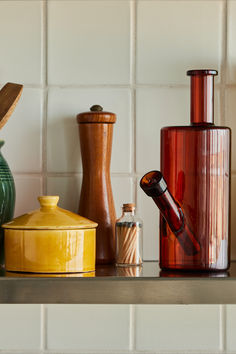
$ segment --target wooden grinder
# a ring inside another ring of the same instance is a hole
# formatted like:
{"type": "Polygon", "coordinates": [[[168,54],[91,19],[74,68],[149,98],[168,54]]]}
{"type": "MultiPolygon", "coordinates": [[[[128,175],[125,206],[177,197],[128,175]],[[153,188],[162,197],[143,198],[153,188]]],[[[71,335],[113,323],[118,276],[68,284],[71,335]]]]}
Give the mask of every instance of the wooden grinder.
{"type": "Polygon", "coordinates": [[[113,125],[116,121],[116,116],[114,113],[104,112],[102,106],[96,105],[91,107],[90,111],[78,114],[77,119],[79,126],[79,130],[83,170],[83,177],[79,208],[79,214],[92,220],[98,223],[96,242],[96,264],[111,264],[115,262],[115,227],[116,217],[110,177],[110,166],[112,145],[113,125]]]}

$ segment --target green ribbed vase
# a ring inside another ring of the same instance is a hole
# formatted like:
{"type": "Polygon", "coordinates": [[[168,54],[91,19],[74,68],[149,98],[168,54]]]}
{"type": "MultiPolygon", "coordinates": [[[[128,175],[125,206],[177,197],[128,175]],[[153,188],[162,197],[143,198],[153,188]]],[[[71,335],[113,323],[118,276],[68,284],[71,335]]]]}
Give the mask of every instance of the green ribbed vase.
{"type": "MultiPolygon", "coordinates": [[[[0,150],[0,226],[1,225],[9,221],[13,218],[15,205],[15,186],[13,177],[9,167],[0,150]]],[[[2,227],[0,230],[0,264],[3,265],[4,263],[4,233],[2,227]]],[[[4,140],[0,140],[0,149],[1,149],[4,144],[4,140]]]]}

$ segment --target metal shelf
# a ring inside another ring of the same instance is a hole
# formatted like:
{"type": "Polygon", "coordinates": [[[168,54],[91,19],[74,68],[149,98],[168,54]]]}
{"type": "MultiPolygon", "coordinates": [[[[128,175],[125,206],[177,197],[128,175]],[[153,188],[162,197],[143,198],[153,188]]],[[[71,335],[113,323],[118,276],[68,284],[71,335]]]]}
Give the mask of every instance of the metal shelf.
{"type": "Polygon", "coordinates": [[[221,273],[187,273],[161,272],[157,262],[145,262],[143,267],[118,268],[111,266],[97,267],[96,273],[73,274],[59,275],[41,275],[5,272],[3,269],[0,273],[0,303],[34,303],[101,304],[228,304],[236,304],[236,263],[232,263],[229,271],[221,273]]]}

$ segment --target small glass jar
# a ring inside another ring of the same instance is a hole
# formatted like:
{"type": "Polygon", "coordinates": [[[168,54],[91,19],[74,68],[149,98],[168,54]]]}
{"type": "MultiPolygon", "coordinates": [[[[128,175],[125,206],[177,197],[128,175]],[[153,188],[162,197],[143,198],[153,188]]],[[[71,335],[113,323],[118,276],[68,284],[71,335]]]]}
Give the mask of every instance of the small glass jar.
{"type": "Polygon", "coordinates": [[[131,203],[127,204],[123,204],[122,211],[122,216],[117,220],[116,225],[116,266],[137,266],[142,264],[143,235],[142,232],[143,228],[143,224],[141,220],[135,213],[135,204],[131,203]]]}

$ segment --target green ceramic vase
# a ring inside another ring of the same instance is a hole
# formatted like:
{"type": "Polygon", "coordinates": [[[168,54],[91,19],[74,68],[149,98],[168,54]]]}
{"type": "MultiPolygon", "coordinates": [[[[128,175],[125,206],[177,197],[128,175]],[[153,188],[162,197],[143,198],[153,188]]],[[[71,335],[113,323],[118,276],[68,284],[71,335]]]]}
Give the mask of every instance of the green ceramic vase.
{"type": "MultiPolygon", "coordinates": [[[[0,226],[1,225],[9,221],[13,218],[15,205],[15,186],[13,177],[9,167],[0,150],[0,226]]],[[[4,263],[4,233],[2,227],[0,230],[0,264],[3,265],[4,263]]],[[[4,140],[0,140],[0,149],[1,149],[4,144],[4,140]]]]}

